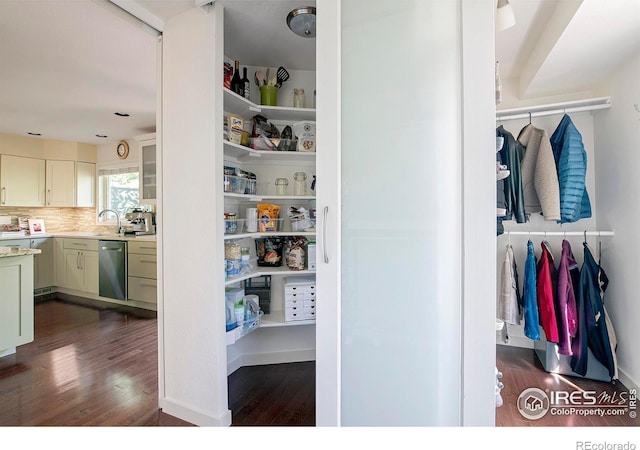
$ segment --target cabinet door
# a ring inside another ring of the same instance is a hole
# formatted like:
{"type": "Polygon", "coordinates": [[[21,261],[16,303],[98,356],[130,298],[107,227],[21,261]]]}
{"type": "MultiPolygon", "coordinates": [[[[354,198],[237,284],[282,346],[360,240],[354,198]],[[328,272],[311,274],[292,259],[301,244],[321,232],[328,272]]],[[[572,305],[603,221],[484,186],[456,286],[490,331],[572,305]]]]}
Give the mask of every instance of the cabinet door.
{"type": "Polygon", "coordinates": [[[153,143],[143,143],[141,146],[141,194],[143,200],[154,200],[156,197],[156,145],[154,141],[153,143]]]}
{"type": "Polygon", "coordinates": [[[99,275],[98,256],[98,252],[88,251],[83,251],[81,254],[81,266],[83,273],[83,286],[82,290],[89,293],[98,294],[99,290],[99,275]]]}
{"type": "Polygon", "coordinates": [[[44,206],[45,202],[45,160],[40,159],[20,157],[7,155],[0,155],[0,205],[5,206],[44,206]]]}
{"type": "Polygon", "coordinates": [[[92,163],[82,162],[76,162],[76,206],[81,207],[95,207],[96,177],[96,165],[92,163]]]}
{"type": "Polygon", "coordinates": [[[34,335],[33,292],[33,261],[31,256],[3,258],[0,261],[0,286],[2,286],[2,294],[0,298],[0,352],[7,349],[33,341],[34,335]]]}
{"type": "Polygon", "coordinates": [[[75,161],[46,160],[46,206],[67,207],[75,206],[75,161]]]}
{"type": "Polygon", "coordinates": [[[84,289],[84,274],[81,268],[81,252],[76,250],[64,250],[65,283],[65,287],[76,290],[81,291],[84,289]]]}
{"type": "Polygon", "coordinates": [[[64,238],[53,238],[53,254],[54,262],[53,267],[54,275],[54,285],[60,287],[64,288],[68,287],[66,280],[66,259],[64,251],[64,238]]]}
{"type": "Polygon", "coordinates": [[[53,240],[50,238],[42,238],[38,239],[31,239],[30,244],[30,248],[40,249],[42,253],[34,255],[34,289],[38,289],[51,286],[54,284],[54,249],[53,240]]]}

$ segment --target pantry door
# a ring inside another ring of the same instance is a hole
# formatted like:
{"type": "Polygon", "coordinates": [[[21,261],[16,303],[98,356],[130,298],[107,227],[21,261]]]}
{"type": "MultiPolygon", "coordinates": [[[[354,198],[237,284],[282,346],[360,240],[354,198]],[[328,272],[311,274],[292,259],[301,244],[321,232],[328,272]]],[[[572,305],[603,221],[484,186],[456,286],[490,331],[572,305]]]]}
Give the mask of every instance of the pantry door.
{"type": "Polygon", "coordinates": [[[488,259],[486,278],[465,278],[469,264],[482,261],[481,249],[489,249],[485,257],[494,258],[495,204],[494,156],[483,151],[492,146],[495,111],[492,100],[493,34],[493,2],[450,1],[318,0],[317,62],[318,96],[318,239],[319,243],[317,329],[317,424],[349,426],[422,426],[491,425],[494,407],[495,321],[495,277],[491,272],[496,259],[488,259]],[[469,51],[478,49],[487,61],[476,67],[475,82],[462,70],[469,51]],[[463,34],[464,22],[481,31],[482,38],[463,34]],[[468,110],[476,104],[477,123],[472,126],[468,110]],[[487,239],[472,241],[473,233],[488,234],[487,239]],[[479,350],[485,361],[464,354],[479,350]],[[471,313],[479,323],[465,329],[471,313]],[[472,162],[479,173],[466,172],[472,162]],[[479,207],[479,215],[464,216],[479,207]],[[478,368],[475,382],[468,375],[478,368]],[[483,405],[468,406],[478,398],[483,405]],[[464,94],[474,86],[478,92],[464,94]]]}

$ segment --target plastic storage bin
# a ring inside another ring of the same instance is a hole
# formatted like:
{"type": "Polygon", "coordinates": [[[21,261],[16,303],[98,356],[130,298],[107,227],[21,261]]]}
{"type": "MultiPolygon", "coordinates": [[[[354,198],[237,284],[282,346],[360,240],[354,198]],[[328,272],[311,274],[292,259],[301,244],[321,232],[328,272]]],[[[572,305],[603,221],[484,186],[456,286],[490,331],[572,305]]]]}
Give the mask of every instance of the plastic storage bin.
{"type": "Polygon", "coordinates": [[[247,177],[243,177],[230,175],[224,175],[224,192],[235,193],[240,194],[244,194],[246,190],[248,179],[247,177]]]}
{"type": "Polygon", "coordinates": [[[245,230],[246,219],[225,219],[225,235],[229,235],[243,233],[245,230]]]}

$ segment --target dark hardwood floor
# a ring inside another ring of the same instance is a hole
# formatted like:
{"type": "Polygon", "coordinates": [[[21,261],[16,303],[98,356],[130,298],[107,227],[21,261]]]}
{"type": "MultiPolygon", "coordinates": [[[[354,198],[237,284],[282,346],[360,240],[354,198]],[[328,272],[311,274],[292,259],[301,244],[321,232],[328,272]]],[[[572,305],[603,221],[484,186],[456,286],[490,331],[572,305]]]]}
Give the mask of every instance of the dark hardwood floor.
{"type": "MultiPolygon", "coordinates": [[[[157,321],[154,313],[131,309],[113,309],[90,307],[53,300],[35,304],[35,341],[19,347],[17,353],[0,359],[0,426],[57,426],[188,427],[193,425],[161,412],[158,407],[157,351],[157,321]]],[[[243,367],[229,376],[229,407],[232,412],[233,426],[315,426],[315,362],[298,363],[243,367]]],[[[570,415],[566,416],[547,415],[536,421],[525,419],[518,411],[516,401],[521,392],[528,387],[573,391],[579,389],[621,393],[627,390],[619,381],[614,384],[550,374],[544,371],[533,350],[497,345],[497,366],[504,373],[503,406],[496,408],[496,425],[500,427],[638,426],[639,420],[624,416],[599,417],[570,415]]]]}
{"type": "Polygon", "coordinates": [[[627,388],[618,380],[612,383],[554,374],[545,372],[542,365],[537,358],[533,349],[528,349],[497,345],[497,367],[503,374],[504,387],[501,393],[503,397],[503,406],[496,408],[496,426],[513,427],[607,427],[640,426],[640,419],[631,417],[628,413],[621,416],[604,416],[569,414],[571,415],[553,415],[549,413],[537,420],[531,420],[522,416],[517,407],[517,400],[522,391],[530,387],[553,391],[594,391],[598,393],[605,392],[610,395],[628,394],[627,388]]]}
{"type": "MultiPolygon", "coordinates": [[[[158,407],[157,346],[157,321],[155,313],[132,308],[117,308],[93,307],[53,300],[35,304],[35,342],[18,347],[16,354],[0,358],[0,426],[194,426],[164,413],[158,407]]],[[[283,364],[240,368],[229,377],[229,407],[232,412],[233,425],[300,425],[315,426],[315,363],[306,363],[283,364]]]]}

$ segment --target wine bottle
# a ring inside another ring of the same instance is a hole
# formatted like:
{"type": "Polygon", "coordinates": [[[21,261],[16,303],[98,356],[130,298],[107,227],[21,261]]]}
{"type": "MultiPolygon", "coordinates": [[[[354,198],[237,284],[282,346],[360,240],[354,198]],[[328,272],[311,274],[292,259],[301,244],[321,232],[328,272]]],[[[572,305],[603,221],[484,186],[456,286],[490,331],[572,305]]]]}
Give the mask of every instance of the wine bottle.
{"type": "Polygon", "coordinates": [[[233,76],[231,80],[231,90],[238,94],[238,95],[243,96],[244,94],[244,90],[242,81],[239,72],[239,62],[237,59],[235,62],[235,68],[233,76]]]}
{"type": "Polygon", "coordinates": [[[247,75],[247,67],[243,68],[243,76],[242,80],[243,86],[243,94],[244,98],[249,99],[250,99],[250,82],[247,75]]]}

